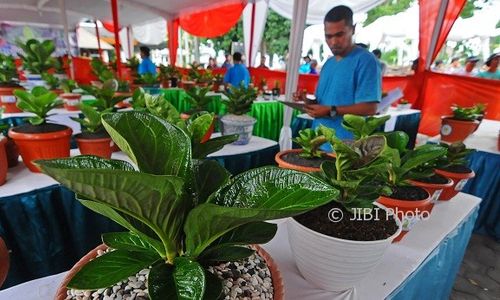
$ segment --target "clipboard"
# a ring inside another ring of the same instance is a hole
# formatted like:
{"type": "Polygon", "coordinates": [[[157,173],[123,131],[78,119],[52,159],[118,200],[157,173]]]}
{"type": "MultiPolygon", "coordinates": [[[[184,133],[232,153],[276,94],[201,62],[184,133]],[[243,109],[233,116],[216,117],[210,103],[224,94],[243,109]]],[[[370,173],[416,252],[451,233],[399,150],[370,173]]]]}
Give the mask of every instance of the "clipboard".
{"type": "Polygon", "coordinates": [[[305,106],[308,105],[304,102],[288,101],[279,101],[283,104],[287,106],[291,107],[300,111],[304,113],[306,113],[306,111],[305,106]]]}

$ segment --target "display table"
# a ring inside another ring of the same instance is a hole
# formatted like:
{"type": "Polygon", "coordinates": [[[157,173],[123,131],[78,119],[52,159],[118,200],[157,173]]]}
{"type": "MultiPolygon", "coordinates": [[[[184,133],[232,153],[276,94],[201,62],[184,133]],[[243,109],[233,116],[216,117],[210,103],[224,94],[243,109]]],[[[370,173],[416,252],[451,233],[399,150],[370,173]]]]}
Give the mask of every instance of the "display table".
{"type": "MultiPolygon", "coordinates": [[[[275,100],[264,100],[260,96],[253,104],[249,115],[257,119],[257,122],[254,126],[253,135],[273,140],[278,142],[280,132],[283,125],[284,109],[284,105],[275,100]]],[[[187,93],[183,89],[177,88],[171,88],[167,89],[161,89],[161,92],[168,101],[170,101],[179,112],[184,112],[189,110],[190,106],[187,93]]],[[[208,106],[208,111],[216,114],[220,116],[226,114],[227,110],[225,106],[221,101],[224,96],[219,93],[210,93],[215,99],[208,106]]],[[[295,110],[293,116],[299,115],[299,112],[295,110]]],[[[285,96],[281,96],[281,101],[285,96]]]]}
{"type": "MultiPolygon", "coordinates": [[[[410,138],[409,147],[413,148],[414,147],[419,125],[421,114],[420,110],[411,109],[399,110],[391,106],[386,114],[392,117],[386,122],[384,130],[385,132],[396,131],[403,131],[407,133],[410,138]]],[[[292,128],[292,136],[294,137],[298,136],[298,132],[303,129],[311,127],[313,118],[307,114],[300,114],[293,120],[291,128],[292,128]]],[[[379,116],[386,115],[383,114],[379,116]]]]}
{"type": "MultiPolygon", "coordinates": [[[[391,245],[378,266],[353,290],[342,293],[333,293],[320,290],[303,279],[295,265],[288,241],[286,221],[278,220],[279,225],[277,234],[273,240],[264,246],[265,250],[269,252],[278,265],[284,280],[285,290],[285,299],[329,300],[336,299],[408,299],[447,299],[451,290],[471,233],[476,216],[480,199],[460,192],[452,201],[438,203],[435,207],[429,220],[417,223],[401,242],[391,245]]],[[[25,283],[0,292],[0,298],[13,300],[18,299],[28,300],[35,299],[53,299],[58,286],[67,272],[62,273],[25,283]]]]}
{"type": "MultiPolygon", "coordinates": [[[[75,198],[74,193],[59,185],[55,180],[44,174],[31,172],[21,163],[8,171],[7,181],[0,189],[0,236],[4,238],[8,247],[11,251],[11,268],[4,287],[10,286],[33,279],[64,271],[72,265],[87,252],[100,243],[101,233],[123,230],[120,226],[82,206],[75,198]]],[[[276,142],[263,138],[253,137],[248,145],[241,146],[227,145],[219,151],[210,155],[210,159],[216,160],[224,166],[233,174],[238,174],[246,170],[274,163],[274,156],[279,150],[276,142]]],[[[112,158],[128,160],[122,152],[113,153],[112,158]]],[[[78,150],[71,150],[71,155],[79,155],[78,150]]]]}

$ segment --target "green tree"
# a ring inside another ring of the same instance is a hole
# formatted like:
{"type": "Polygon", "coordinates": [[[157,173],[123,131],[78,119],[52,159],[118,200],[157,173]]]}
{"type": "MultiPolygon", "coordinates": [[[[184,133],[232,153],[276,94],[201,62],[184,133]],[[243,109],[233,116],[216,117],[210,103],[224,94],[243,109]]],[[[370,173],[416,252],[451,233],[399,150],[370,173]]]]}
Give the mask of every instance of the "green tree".
{"type": "Polygon", "coordinates": [[[475,11],[480,10],[484,8],[488,8],[486,7],[494,2],[491,0],[467,0],[461,12],[460,17],[466,19],[464,18],[469,18],[473,16],[475,11]]]}
{"type": "Polygon", "coordinates": [[[364,21],[363,26],[367,27],[366,26],[372,23],[382,16],[387,16],[394,15],[400,12],[402,12],[409,8],[415,0],[386,0],[385,2],[368,11],[367,15],[367,19],[364,21]]]}
{"type": "Polygon", "coordinates": [[[270,9],[268,13],[265,28],[263,41],[265,44],[265,48],[269,54],[276,54],[279,56],[284,56],[286,51],[288,50],[288,45],[290,37],[291,25],[291,20],[283,17],[278,14],[270,9]]]}

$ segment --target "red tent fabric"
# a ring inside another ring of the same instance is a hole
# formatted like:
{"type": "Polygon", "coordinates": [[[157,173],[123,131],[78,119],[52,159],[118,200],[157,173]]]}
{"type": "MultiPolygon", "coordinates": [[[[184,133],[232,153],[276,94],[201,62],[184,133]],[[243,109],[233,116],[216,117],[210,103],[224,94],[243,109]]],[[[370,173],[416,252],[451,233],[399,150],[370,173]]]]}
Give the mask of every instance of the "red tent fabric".
{"type": "MultiPolygon", "coordinates": [[[[436,58],[440,50],[445,42],[448,35],[453,25],[458,17],[464,6],[467,0],[448,0],[448,5],[444,17],[437,42],[432,57],[433,61],[436,58]]],[[[432,1],[427,1],[430,2],[432,1]]]]}
{"type": "Polygon", "coordinates": [[[239,1],[239,2],[200,12],[193,13],[180,16],[180,25],[183,30],[195,36],[209,38],[220,36],[228,32],[238,21],[244,8],[245,4],[239,1]]]}
{"type": "Polygon", "coordinates": [[[177,50],[179,45],[178,34],[179,23],[179,19],[174,19],[176,20],[169,20],[167,21],[168,43],[169,52],[170,64],[174,66],[175,66],[176,62],[177,54],[177,50]]]}

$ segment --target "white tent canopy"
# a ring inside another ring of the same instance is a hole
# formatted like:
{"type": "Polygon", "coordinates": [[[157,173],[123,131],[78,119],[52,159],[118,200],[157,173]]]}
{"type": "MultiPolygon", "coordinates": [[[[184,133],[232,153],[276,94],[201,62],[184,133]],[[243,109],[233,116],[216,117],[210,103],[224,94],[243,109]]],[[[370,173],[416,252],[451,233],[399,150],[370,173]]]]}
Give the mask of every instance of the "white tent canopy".
{"type": "MultiPolygon", "coordinates": [[[[92,49],[98,49],[98,45],[97,38],[96,36],[85,29],[83,28],[78,28],[77,31],[77,38],[78,46],[79,48],[92,49]]],[[[100,41],[101,49],[106,50],[113,50],[114,48],[110,44],[106,42],[101,39],[100,41]]]]}

